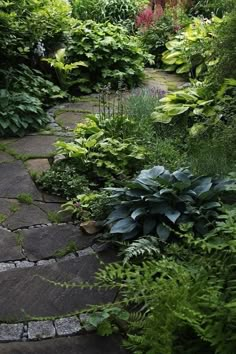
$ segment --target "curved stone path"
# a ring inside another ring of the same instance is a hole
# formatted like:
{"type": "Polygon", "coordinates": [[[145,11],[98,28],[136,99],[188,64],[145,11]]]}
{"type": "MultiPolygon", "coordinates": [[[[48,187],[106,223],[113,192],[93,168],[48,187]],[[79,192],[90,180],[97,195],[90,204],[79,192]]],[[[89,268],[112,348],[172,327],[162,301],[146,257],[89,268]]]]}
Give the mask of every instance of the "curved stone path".
{"type": "MultiPolygon", "coordinates": [[[[30,134],[22,138],[0,139],[0,299],[0,354],[52,354],[56,353],[65,354],[121,354],[126,352],[120,347],[120,339],[115,336],[104,338],[98,336],[93,332],[87,332],[82,328],[87,315],[78,315],[79,311],[86,309],[88,305],[105,303],[114,299],[116,294],[112,291],[82,290],[78,287],[65,289],[55,285],[51,282],[69,282],[92,281],[101,261],[106,263],[116,259],[112,251],[102,251],[94,242],[93,237],[83,233],[80,228],[65,217],[61,217],[59,223],[52,224],[52,216],[58,211],[63,200],[55,196],[45,194],[36,187],[32,177],[50,168],[50,162],[55,152],[53,144],[58,138],[67,140],[73,135],[72,131],[78,122],[84,121],[86,114],[98,112],[98,99],[96,95],[79,99],[78,103],[68,103],[60,105],[49,110],[51,121],[45,130],[35,134],[30,134]],[[31,196],[31,200],[26,203],[25,194],[31,196]]],[[[185,83],[179,77],[148,68],[145,86],[149,89],[160,89],[165,91],[185,83]]]]}

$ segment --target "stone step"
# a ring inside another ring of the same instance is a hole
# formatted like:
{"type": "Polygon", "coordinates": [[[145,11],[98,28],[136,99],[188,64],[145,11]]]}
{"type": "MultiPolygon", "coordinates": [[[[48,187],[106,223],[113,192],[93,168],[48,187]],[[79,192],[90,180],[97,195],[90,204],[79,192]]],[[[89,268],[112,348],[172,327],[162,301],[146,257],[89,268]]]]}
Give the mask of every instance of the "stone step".
{"type": "Polygon", "coordinates": [[[105,337],[101,337],[94,334],[89,334],[87,335],[83,335],[65,338],[59,338],[47,340],[31,342],[17,342],[0,344],[0,353],[3,354],[125,354],[126,352],[120,345],[121,342],[119,337],[115,336],[105,337]]]}
{"type": "MultiPolygon", "coordinates": [[[[4,271],[0,273],[0,322],[9,322],[13,323],[38,318],[66,316],[86,308],[88,305],[106,303],[114,300],[115,295],[115,291],[99,291],[95,289],[80,289],[79,287],[69,288],[64,288],[51,282],[61,282],[77,283],[86,281],[91,282],[94,280],[94,275],[98,270],[100,266],[100,262],[97,255],[92,254],[85,256],[79,257],[51,264],[26,268],[17,268],[4,271]]],[[[103,261],[110,261],[110,254],[105,256],[101,256],[103,261]]]]}

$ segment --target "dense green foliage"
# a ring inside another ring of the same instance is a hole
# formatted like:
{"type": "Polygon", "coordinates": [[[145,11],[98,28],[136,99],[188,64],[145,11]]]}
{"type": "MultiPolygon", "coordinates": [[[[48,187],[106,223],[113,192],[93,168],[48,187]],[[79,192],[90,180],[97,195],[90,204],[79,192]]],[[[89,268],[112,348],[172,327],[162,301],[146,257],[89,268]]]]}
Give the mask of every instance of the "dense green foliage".
{"type": "Polygon", "coordinates": [[[80,193],[84,193],[89,192],[89,188],[87,178],[83,175],[79,175],[76,166],[71,165],[62,161],[61,162],[55,163],[52,168],[44,173],[37,179],[37,183],[39,184],[41,188],[46,190],[48,192],[57,195],[68,198],[72,198],[80,193]]]}
{"type": "Polygon", "coordinates": [[[75,140],[71,142],[58,141],[56,144],[58,153],[63,155],[67,158],[72,158],[83,173],[86,173],[90,180],[94,180],[95,182],[110,180],[115,177],[117,178],[132,175],[137,169],[140,163],[145,157],[145,152],[143,148],[136,145],[134,141],[109,137],[107,127],[102,127],[93,115],[91,116],[87,123],[80,123],[75,130],[75,140]]]}
{"type": "Polygon", "coordinates": [[[217,215],[217,211],[220,206],[219,199],[220,195],[228,189],[232,182],[229,180],[215,180],[210,177],[194,177],[189,171],[182,169],[171,173],[162,166],[156,166],[149,170],[143,170],[134,181],[128,183],[126,188],[109,188],[113,193],[115,199],[113,212],[107,217],[106,224],[111,225],[110,234],[120,235],[123,240],[136,238],[143,235],[157,235],[161,241],[166,242],[171,235],[171,231],[181,231],[181,229],[186,228],[197,234],[206,234],[214,224],[214,220],[217,215]]]}
{"type": "Polygon", "coordinates": [[[0,136],[23,136],[27,131],[38,130],[44,126],[48,121],[47,116],[43,110],[41,101],[37,98],[30,95],[26,93],[20,93],[3,89],[0,89],[0,136]]]}
{"type": "Polygon", "coordinates": [[[10,1],[6,0],[2,0],[0,4],[0,32],[1,62],[5,60],[17,61],[19,57],[26,58],[32,55],[34,50],[39,42],[43,41],[46,50],[51,51],[54,46],[57,46],[57,41],[60,41],[64,30],[66,30],[70,27],[71,21],[70,12],[71,14],[71,8],[68,2],[63,0],[16,0],[10,1]]]}
{"type": "Polygon", "coordinates": [[[88,320],[88,324],[98,328],[98,332],[103,335],[108,335],[119,329],[127,335],[123,344],[135,354],[147,353],[154,354],[177,354],[184,353],[193,354],[201,352],[208,354],[234,354],[235,344],[234,327],[236,322],[235,301],[235,256],[236,218],[235,207],[226,209],[217,221],[216,228],[210,233],[202,237],[193,238],[191,234],[187,233],[183,236],[182,246],[172,245],[166,248],[164,258],[159,254],[157,259],[152,259],[136,264],[128,264],[117,263],[108,265],[97,274],[96,287],[108,289],[118,288],[120,292],[119,301],[103,306],[103,309],[95,306],[92,314],[88,320]]]}
{"type": "Polygon", "coordinates": [[[226,12],[230,12],[233,8],[235,4],[234,0],[192,0],[192,5],[189,12],[195,16],[203,15],[202,16],[210,18],[212,16],[212,12],[218,16],[222,17],[226,12]]]}
{"type": "Polygon", "coordinates": [[[78,80],[75,89],[77,88],[81,91],[90,92],[91,89],[97,89],[102,85],[109,83],[114,87],[117,87],[119,80],[129,86],[133,86],[142,80],[144,64],[152,59],[141,47],[139,40],[135,37],[130,37],[124,28],[107,23],[106,25],[97,23],[93,21],[80,22],[73,30],[66,55],[68,64],[71,63],[81,61],[85,63],[87,67],[76,68],[70,72],[73,79],[78,80]]]}
{"type": "Polygon", "coordinates": [[[134,19],[139,10],[147,1],[139,0],[97,0],[96,2],[89,0],[75,0],[72,2],[73,6],[73,12],[75,16],[81,20],[93,20],[97,22],[104,22],[108,21],[114,24],[120,23],[131,28],[134,26],[134,19]]]}
{"type": "Polygon", "coordinates": [[[209,67],[214,66],[217,62],[217,55],[215,58],[212,48],[212,38],[216,37],[219,28],[222,22],[222,20],[214,16],[211,20],[207,20],[198,18],[195,18],[193,22],[181,32],[175,36],[172,40],[166,43],[167,51],[164,52],[162,56],[162,60],[165,65],[166,70],[171,71],[175,71],[179,74],[189,73],[193,77],[200,77],[209,67]]]}

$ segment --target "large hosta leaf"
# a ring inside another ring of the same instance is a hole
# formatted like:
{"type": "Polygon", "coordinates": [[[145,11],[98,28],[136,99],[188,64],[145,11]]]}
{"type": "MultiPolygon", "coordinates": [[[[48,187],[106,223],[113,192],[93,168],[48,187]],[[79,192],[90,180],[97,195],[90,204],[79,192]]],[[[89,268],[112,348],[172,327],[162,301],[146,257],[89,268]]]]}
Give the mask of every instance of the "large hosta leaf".
{"type": "Polygon", "coordinates": [[[151,234],[154,229],[156,226],[157,222],[155,217],[150,215],[151,216],[147,216],[144,220],[143,225],[143,234],[146,235],[151,234]]]}
{"type": "Polygon", "coordinates": [[[137,224],[131,217],[128,217],[119,221],[113,225],[110,231],[111,234],[118,234],[129,233],[133,231],[136,228],[137,224]]]}
{"type": "Polygon", "coordinates": [[[170,235],[170,229],[168,228],[163,224],[158,224],[157,229],[156,227],[156,231],[161,241],[166,242],[170,235]]]}
{"type": "Polygon", "coordinates": [[[163,214],[173,223],[175,223],[180,216],[182,214],[177,210],[176,210],[169,208],[169,210],[168,210],[163,214]]]}

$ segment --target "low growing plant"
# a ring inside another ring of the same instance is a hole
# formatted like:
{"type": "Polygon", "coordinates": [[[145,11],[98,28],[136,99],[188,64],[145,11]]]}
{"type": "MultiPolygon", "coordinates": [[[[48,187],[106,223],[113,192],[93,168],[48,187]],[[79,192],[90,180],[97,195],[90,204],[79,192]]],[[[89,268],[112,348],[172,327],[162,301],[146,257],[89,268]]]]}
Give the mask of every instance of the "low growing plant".
{"type": "Polygon", "coordinates": [[[214,52],[212,44],[217,35],[217,32],[222,24],[222,20],[215,16],[213,16],[211,20],[206,20],[199,18],[194,18],[193,22],[181,32],[176,35],[173,39],[166,43],[167,50],[162,54],[162,60],[165,65],[165,69],[168,71],[175,71],[179,74],[188,74],[192,77],[198,78],[204,76],[209,68],[217,64],[218,58],[214,52]]]}
{"type": "Polygon", "coordinates": [[[66,53],[66,64],[70,64],[76,62],[81,62],[85,63],[86,67],[82,67],[76,68],[71,71],[71,80],[77,80],[77,84],[73,88],[80,91],[89,93],[92,90],[97,90],[102,86],[110,82],[113,87],[117,87],[119,80],[128,86],[133,86],[140,82],[143,77],[143,73],[144,65],[152,60],[152,56],[142,49],[142,45],[136,37],[130,37],[127,32],[123,27],[113,25],[108,22],[104,25],[91,21],[77,22],[79,24],[72,29],[71,38],[66,53]]]}
{"type": "Polygon", "coordinates": [[[233,180],[214,179],[210,177],[195,177],[187,169],[181,169],[171,173],[162,166],[156,166],[151,169],[141,171],[137,178],[130,182],[123,188],[109,188],[108,190],[112,192],[115,199],[113,212],[107,218],[106,223],[109,227],[110,236],[114,238],[117,237],[122,240],[130,240],[145,235],[156,235],[163,243],[175,238],[175,234],[184,230],[190,230],[195,234],[203,235],[213,228],[221,206],[220,196],[228,190],[229,186],[236,184],[233,180]]]}

